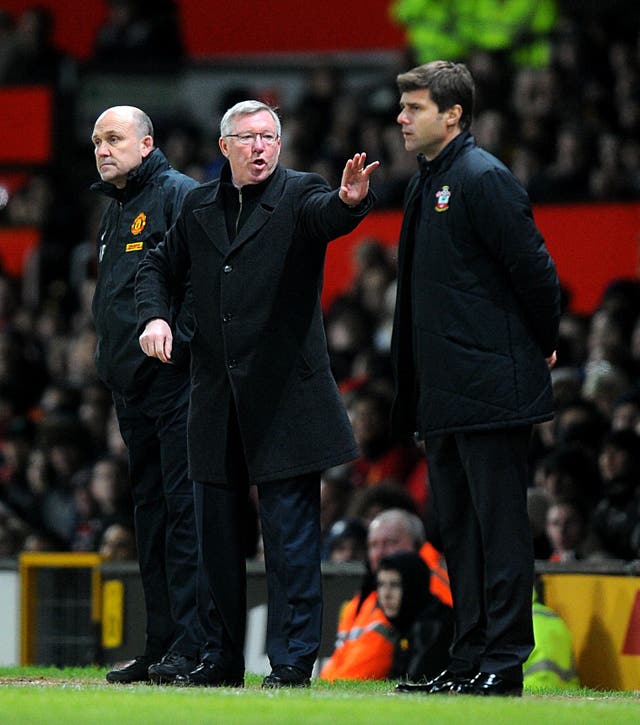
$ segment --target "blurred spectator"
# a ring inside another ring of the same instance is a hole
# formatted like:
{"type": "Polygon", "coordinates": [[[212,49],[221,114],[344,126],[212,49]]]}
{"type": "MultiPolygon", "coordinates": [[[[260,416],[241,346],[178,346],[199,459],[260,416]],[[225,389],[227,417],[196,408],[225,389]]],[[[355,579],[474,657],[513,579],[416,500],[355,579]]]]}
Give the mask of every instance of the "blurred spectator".
{"type": "Polygon", "coordinates": [[[347,509],[347,517],[360,519],[368,526],[380,513],[388,509],[399,509],[413,514],[417,514],[414,500],[402,487],[397,484],[386,482],[381,482],[375,486],[362,489],[354,493],[347,509]]]}
{"type": "Polygon", "coordinates": [[[579,443],[568,443],[556,447],[546,456],[537,463],[534,473],[534,483],[544,491],[551,501],[569,499],[579,500],[590,508],[597,499],[601,490],[601,483],[596,460],[594,454],[587,448],[579,443]]]}
{"type": "Polygon", "coordinates": [[[595,506],[593,516],[594,530],[606,550],[611,556],[622,559],[631,559],[640,558],[640,437],[630,429],[610,433],[605,439],[600,453],[599,462],[603,483],[603,494],[595,506]]]}
{"type": "Polygon", "coordinates": [[[367,528],[359,519],[340,519],[332,525],[326,538],[324,559],[330,563],[361,562],[366,561],[367,545],[367,528]]]}
{"type": "Polygon", "coordinates": [[[102,71],[113,72],[165,72],[178,69],[184,54],[180,30],[181,26],[176,0],[107,0],[108,17],[103,26],[99,29],[93,45],[92,66],[102,71]]]}
{"type": "Polygon", "coordinates": [[[135,541],[135,536],[132,528],[121,524],[114,523],[107,527],[102,535],[98,551],[107,561],[135,561],[137,558],[137,553],[135,541]]]}
{"type": "Polygon", "coordinates": [[[4,74],[0,79],[3,83],[24,85],[37,84],[50,84],[61,90],[68,92],[75,90],[76,76],[76,63],[71,57],[56,47],[53,37],[55,22],[54,11],[44,6],[35,5],[24,10],[18,17],[13,35],[12,51],[6,53],[8,58],[5,62],[4,74]]]}
{"type": "MultiPolygon", "coordinates": [[[[379,484],[383,481],[404,486],[411,472],[418,460],[418,451],[415,444],[394,441],[390,435],[389,424],[391,405],[391,400],[379,391],[364,387],[354,392],[347,409],[361,456],[351,464],[349,478],[355,489],[379,484]]],[[[416,507],[424,503],[424,496],[416,503],[416,507]]]]}
{"type": "Polygon", "coordinates": [[[615,403],[613,407],[611,421],[611,431],[631,430],[640,436],[640,393],[636,390],[631,390],[619,398],[615,403]]]}
{"type": "Polygon", "coordinates": [[[589,529],[587,507],[578,499],[558,499],[552,501],[547,511],[546,520],[546,533],[550,543],[551,551],[549,560],[553,562],[570,562],[586,558],[589,552],[589,529]]]}

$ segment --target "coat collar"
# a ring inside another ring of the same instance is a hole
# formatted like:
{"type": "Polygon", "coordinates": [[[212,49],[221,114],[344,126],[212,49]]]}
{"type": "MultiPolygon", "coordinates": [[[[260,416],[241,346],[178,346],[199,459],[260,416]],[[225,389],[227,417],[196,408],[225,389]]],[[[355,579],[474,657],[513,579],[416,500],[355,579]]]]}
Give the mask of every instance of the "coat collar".
{"type": "Polygon", "coordinates": [[[227,161],[222,169],[220,178],[215,186],[212,198],[210,202],[194,210],[194,216],[206,234],[221,253],[225,256],[232,250],[236,249],[258,233],[271,216],[273,211],[282,197],[286,176],[286,170],[280,166],[276,167],[271,175],[264,185],[261,198],[256,208],[241,229],[233,244],[229,247],[221,190],[221,185],[231,176],[227,161]]]}
{"type": "Polygon", "coordinates": [[[436,157],[429,161],[421,153],[417,155],[417,161],[419,168],[418,174],[414,175],[414,182],[406,206],[411,205],[418,198],[423,186],[423,183],[426,178],[442,172],[449,168],[455,159],[466,150],[475,146],[475,138],[467,131],[463,131],[444,147],[436,157]]]}
{"type": "Polygon", "coordinates": [[[144,158],[141,164],[130,172],[127,177],[127,183],[123,189],[119,189],[114,185],[108,182],[98,181],[91,185],[90,189],[104,194],[105,195],[123,202],[123,203],[137,195],[149,182],[155,175],[172,167],[159,147],[155,147],[148,156],[144,158]]]}

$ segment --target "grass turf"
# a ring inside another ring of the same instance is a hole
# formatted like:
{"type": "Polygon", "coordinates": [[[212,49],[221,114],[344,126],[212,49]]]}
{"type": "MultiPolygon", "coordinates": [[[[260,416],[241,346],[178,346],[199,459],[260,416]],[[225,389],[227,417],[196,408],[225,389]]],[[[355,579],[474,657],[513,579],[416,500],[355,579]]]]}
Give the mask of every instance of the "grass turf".
{"type": "Polygon", "coordinates": [[[550,722],[554,725],[609,722],[618,725],[640,722],[640,693],[607,693],[588,690],[527,694],[522,698],[486,698],[407,695],[395,694],[391,682],[348,682],[331,684],[315,681],[308,690],[264,690],[260,688],[261,676],[247,675],[245,689],[156,687],[144,684],[117,686],[107,684],[104,678],[105,670],[96,668],[6,668],[0,668],[0,722],[4,725],[72,725],[76,723],[108,725],[151,724],[269,725],[369,725],[375,723],[410,725],[421,725],[459,723],[473,725],[485,723],[526,725],[550,722]]]}

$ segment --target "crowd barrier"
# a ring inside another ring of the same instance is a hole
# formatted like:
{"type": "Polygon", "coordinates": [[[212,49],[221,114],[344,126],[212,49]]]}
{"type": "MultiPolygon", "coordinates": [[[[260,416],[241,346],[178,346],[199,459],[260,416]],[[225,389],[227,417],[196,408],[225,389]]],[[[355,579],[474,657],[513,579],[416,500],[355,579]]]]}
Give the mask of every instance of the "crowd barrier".
{"type": "MultiPolygon", "coordinates": [[[[141,653],[144,645],[144,602],[137,563],[102,562],[96,554],[26,553],[17,560],[0,560],[0,665],[27,664],[66,666],[97,664],[110,665],[141,653]]],[[[601,690],[640,690],[640,562],[579,562],[569,565],[537,562],[536,569],[541,581],[544,601],[565,620],[573,635],[577,667],[583,686],[601,690]]],[[[360,564],[326,565],[322,568],[325,602],[324,625],[317,669],[332,651],[340,608],[357,590],[365,569],[360,564]]],[[[264,570],[262,563],[248,562],[248,625],[245,651],[247,670],[261,675],[270,671],[265,646],[267,604],[264,570]]]]}

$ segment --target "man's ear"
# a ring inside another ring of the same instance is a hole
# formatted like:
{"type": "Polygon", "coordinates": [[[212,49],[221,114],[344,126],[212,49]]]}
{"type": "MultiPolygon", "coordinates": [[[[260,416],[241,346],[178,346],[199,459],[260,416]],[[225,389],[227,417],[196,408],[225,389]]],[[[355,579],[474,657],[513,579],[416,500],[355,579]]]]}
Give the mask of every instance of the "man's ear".
{"type": "Polygon", "coordinates": [[[218,142],[221,153],[226,157],[230,156],[229,155],[228,147],[228,143],[226,139],[224,137],[220,137],[218,142]]]}
{"type": "Polygon", "coordinates": [[[141,140],[141,153],[143,158],[146,158],[153,149],[154,145],[153,137],[149,135],[145,135],[141,140]]]}
{"type": "Polygon", "coordinates": [[[462,114],[463,110],[461,104],[455,104],[446,111],[446,124],[453,127],[459,124],[462,114]]]}

